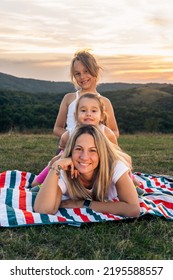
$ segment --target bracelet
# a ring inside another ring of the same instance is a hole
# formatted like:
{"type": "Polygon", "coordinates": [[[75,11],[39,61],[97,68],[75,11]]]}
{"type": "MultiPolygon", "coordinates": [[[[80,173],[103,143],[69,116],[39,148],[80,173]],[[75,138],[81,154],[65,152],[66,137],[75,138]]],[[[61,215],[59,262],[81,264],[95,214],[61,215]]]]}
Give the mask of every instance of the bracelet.
{"type": "Polygon", "coordinates": [[[89,208],[92,201],[90,199],[86,199],[85,201],[84,199],[83,207],[85,208],[89,208]]]}
{"type": "Polygon", "coordinates": [[[57,168],[55,168],[51,166],[49,168],[56,171],[56,175],[59,176],[60,176],[60,175],[62,168],[59,164],[57,168]]]}

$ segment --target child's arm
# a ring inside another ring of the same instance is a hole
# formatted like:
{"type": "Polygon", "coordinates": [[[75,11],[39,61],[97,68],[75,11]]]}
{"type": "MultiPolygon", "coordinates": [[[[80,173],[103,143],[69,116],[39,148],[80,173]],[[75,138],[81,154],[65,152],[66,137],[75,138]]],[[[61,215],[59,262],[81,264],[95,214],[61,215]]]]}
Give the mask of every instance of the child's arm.
{"type": "Polygon", "coordinates": [[[60,139],[59,146],[62,150],[64,150],[66,146],[67,142],[69,138],[69,132],[67,131],[65,132],[64,132],[60,139]]]}
{"type": "Polygon", "coordinates": [[[63,99],[60,105],[59,111],[54,125],[53,132],[56,136],[61,137],[62,134],[66,131],[65,128],[67,115],[68,109],[68,96],[70,95],[66,94],[63,99]]]}
{"type": "Polygon", "coordinates": [[[110,141],[115,144],[118,145],[118,143],[117,139],[115,135],[111,129],[105,126],[104,131],[105,136],[110,140],[108,141],[110,141]]]}
{"type": "Polygon", "coordinates": [[[116,137],[117,138],[119,138],[119,131],[116,119],[115,117],[113,108],[111,103],[109,99],[105,97],[103,97],[103,99],[105,106],[105,110],[107,114],[107,127],[108,127],[112,130],[116,137]]]}

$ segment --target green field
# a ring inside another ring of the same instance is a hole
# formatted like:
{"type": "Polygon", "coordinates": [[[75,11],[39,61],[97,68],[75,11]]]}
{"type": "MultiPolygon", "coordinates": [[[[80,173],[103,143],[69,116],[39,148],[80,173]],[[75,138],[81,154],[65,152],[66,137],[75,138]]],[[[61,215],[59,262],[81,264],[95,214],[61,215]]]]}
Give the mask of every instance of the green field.
{"type": "MultiPolygon", "coordinates": [[[[48,259],[76,259],[112,260],[137,259],[141,260],[148,259],[155,260],[164,259],[173,259],[173,222],[158,217],[148,216],[138,219],[85,225],[79,228],[61,225],[38,226],[13,228],[10,229],[6,228],[0,228],[0,260],[9,259],[35,259],[39,260],[48,259]]],[[[32,172],[36,174],[45,166],[50,159],[55,154],[57,141],[54,136],[45,134],[40,135],[6,134],[0,134],[0,171],[16,169],[32,172]]],[[[146,173],[155,173],[173,175],[173,135],[153,134],[141,134],[137,135],[121,135],[119,142],[120,146],[133,157],[134,171],[138,171],[146,173]]]]}

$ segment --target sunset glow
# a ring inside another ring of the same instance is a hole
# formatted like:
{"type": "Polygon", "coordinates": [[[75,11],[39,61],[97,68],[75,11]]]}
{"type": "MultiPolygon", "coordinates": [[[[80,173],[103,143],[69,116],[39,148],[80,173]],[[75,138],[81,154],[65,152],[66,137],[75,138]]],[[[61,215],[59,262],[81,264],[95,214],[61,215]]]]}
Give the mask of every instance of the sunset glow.
{"type": "Polygon", "coordinates": [[[48,2],[45,0],[31,0],[26,2],[21,0],[2,0],[0,14],[1,19],[0,26],[0,72],[22,77],[56,81],[69,81],[69,71],[70,63],[74,53],[78,50],[84,48],[90,49],[103,69],[101,77],[101,82],[161,82],[172,83],[173,79],[173,0],[163,0],[125,0],[117,1],[111,0],[107,1],[103,0],[88,1],[66,0],[62,1],[52,0],[48,2]]]}

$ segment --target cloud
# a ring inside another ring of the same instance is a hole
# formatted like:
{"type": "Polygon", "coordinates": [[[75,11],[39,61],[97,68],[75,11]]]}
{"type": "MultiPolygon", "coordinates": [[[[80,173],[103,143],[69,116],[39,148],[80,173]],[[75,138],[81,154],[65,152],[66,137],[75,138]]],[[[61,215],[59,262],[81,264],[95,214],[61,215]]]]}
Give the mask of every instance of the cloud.
{"type": "MultiPolygon", "coordinates": [[[[50,77],[49,73],[53,73],[52,69],[66,73],[67,69],[62,71],[62,67],[66,67],[70,59],[75,51],[84,47],[92,49],[94,54],[103,57],[102,61],[107,60],[113,72],[115,67],[110,61],[117,63],[121,69],[130,66],[136,71],[151,65],[156,65],[156,58],[159,58],[160,68],[164,64],[168,67],[168,60],[172,62],[173,52],[173,21],[172,16],[173,8],[173,4],[172,0],[139,0],[123,0],[119,1],[109,0],[90,0],[86,1],[72,0],[56,1],[58,0],[32,0],[24,2],[23,0],[1,0],[0,23],[0,61],[1,65],[0,72],[4,69],[11,71],[16,67],[11,67],[17,63],[18,74],[21,66],[21,75],[35,74],[38,70],[40,65],[40,74],[47,71],[47,77],[50,77]],[[160,62],[161,56],[168,59],[160,62]],[[8,68],[1,64],[7,61],[8,68]],[[123,58],[128,58],[128,64],[123,58]],[[33,66],[33,72],[30,70],[33,66]],[[137,57],[140,57],[139,62],[137,57]]],[[[114,77],[114,73],[109,72],[110,77],[114,77]]]]}

